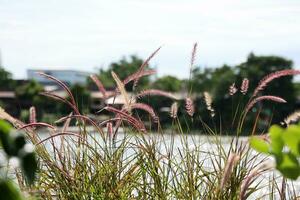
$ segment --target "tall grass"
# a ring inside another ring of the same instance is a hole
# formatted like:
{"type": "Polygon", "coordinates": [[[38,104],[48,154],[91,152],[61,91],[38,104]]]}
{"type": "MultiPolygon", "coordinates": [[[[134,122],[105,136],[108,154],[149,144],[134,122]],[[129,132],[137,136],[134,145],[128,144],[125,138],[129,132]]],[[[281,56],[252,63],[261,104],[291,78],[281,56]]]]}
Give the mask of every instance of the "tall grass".
{"type": "MultiPolygon", "coordinates": [[[[0,116],[10,122],[18,129],[23,129],[30,141],[34,144],[39,160],[39,167],[36,183],[29,188],[25,185],[22,176],[18,176],[19,184],[24,191],[28,191],[37,198],[46,199],[77,199],[199,199],[227,199],[291,199],[296,198],[297,193],[287,182],[269,176],[274,172],[269,159],[252,151],[245,138],[240,138],[239,134],[243,131],[243,124],[248,112],[259,101],[268,100],[279,102],[285,102],[282,98],[269,95],[265,96],[259,96],[259,92],[263,90],[270,81],[285,75],[299,74],[299,71],[283,71],[272,74],[263,79],[242,112],[236,113],[238,120],[237,137],[231,138],[228,145],[224,145],[219,132],[208,126],[203,122],[203,133],[207,136],[207,140],[184,131],[178,117],[178,105],[175,97],[166,91],[154,90],[149,89],[136,94],[137,97],[142,98],[147,95],[160,95],[175,99],[170,111],[173,124],[168,133],[160,128],[158,117],[153,109],[148,105],[134,102],[125,89],[125,85],[133,80],[135,88],[139,79],[154,73],[143,70],[151,58],[158,52],[159,48],[146,61],[137,72],[122,81],[117,74],[112,73],[112,77],[116,82],[116,87],[114,95],[121,93],[127,102],[120,110],[110,105],[102,108],[114,114],[111,119],[104,121],[99,121],[81,113],[76,104],[76,100],[66,85],[54,77],[44,74],[40,74],[54,81],[66,91],[70,98],[64,98],[48,92],[43,94],[58,101],[72,108],[73,112],[50,125],[35,120],[35,111],[32,107],[30,124],[26,124],[12,117],[2,109],[0,116]],[[141,109],[149,115],[152,127],[146,129],[145,123],[136,114],[135,109],[141,109]],[[48,132],[47,136],[39,134],[39,126],[48,132]],[[76,123],[76,128],[69,126],[72,121],[76,123]],[[151,135],[152,130],[157,132],[151,135]]],[[[186,98],[186,113],[192,119],[199,116],[194,116],[194,104],[191,93],[186,98]]],[[[207,92],[204,94],[208,112],[214,117],[214,110],[212,106],[212,98],[207,92]]],[[[95,83],[107,99],[106,90],[96,76],[90,76],[95,83]]],[[[248,80],[244,79],[241,89],[242,94],[248,93],[248,80]]],[[[195,43],[192,55],[191,63],[194,64],[197,45],[195,43]]],[[[230,89],[230,94],[235,95],[237,89],[233,83],[230,89]]]]}

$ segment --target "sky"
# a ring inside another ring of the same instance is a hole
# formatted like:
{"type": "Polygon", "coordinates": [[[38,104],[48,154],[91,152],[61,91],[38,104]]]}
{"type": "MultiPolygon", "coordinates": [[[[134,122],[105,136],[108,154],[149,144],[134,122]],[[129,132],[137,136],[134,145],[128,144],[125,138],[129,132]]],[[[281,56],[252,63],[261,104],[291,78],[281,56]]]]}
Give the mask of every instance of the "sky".
{"type": "Polygon", "coordinates": [[[193,43],[198,42],[198,48],[196,64],[203,67],[215,67],[225,64],[233,65],[244,61],[250,52],[260,55],[279,55],[293,60],[296,68],[300,69],[300,0],[294,0],[208,0],[83,0],[28,0],[24,1],[0,0],[0,41],[1,61],[5,69],[13,73],[14,78],[26,78],[26,68],[73,69],[95,72],[99,68],[105,68],[112,62],[133,54],[145,58],[161,45],[161,50],[149,63],[157,68],[159,76],[169,74],[183,78],[189,75],[189,64],[193,43]]]}

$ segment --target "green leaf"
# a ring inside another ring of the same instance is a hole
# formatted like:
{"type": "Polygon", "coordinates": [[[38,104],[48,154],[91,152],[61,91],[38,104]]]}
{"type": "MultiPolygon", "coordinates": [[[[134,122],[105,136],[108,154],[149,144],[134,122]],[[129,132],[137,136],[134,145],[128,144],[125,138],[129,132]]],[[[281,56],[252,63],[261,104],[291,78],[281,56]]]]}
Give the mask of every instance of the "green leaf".
{"type": "Polygon", "coordinates": [[[11,130],[11,125],[7,122],[3,120],[0,120],[0,134],[9,134],[10,130],[11,130]]]}
{"type": "Polygon", "coordinates": [[[282,136],[284,131],[285,130],[280,127],[276,125],[274,125],[269,129],[269,133],[271,142],[270,144],[271,148],[271,153],[276,155],[279,156],[282,152],[284,146],[284,142],[282,136]]]}
{"type": "Polygon", "coordinates": [[[255,149],[256,151],[267,154],[269,153],[269,144],[263,140],[257,137],[251,137],[250,139],[250,143],[251,147],[255,149]]]}
{"type": "Polygon", "coordinates": [[[21,162],[21,167],[24,174],[28,183],[31,184],[34,182],[35,178],[35,173],[37,169],[37,163],[36,159],[35,154],[34,152],[25,152],[23,149],[22,156],[20,156],[21,162]]]}
{"type": "Polygon", "coordinates": [[[0,141],[6,154],[10,155],[11,153],[10,147],[11,145],[10,146],[11,141],[10,140],[10,135],[9,135],[11,128],[10,124],[3,120],[0,120],[0,141]]]}
{"type": "Polygon", "coordinates": [[[296,156],[289,152],[290,153],[283,153],[282,155],[282,159],[278,160],[276,160],[277,162],[277,169],[287,178],[291,178],[289,179],[295,180],[299,177],[300,173],[300,168],[299,163],[296,156]]]}
{"type": "Polygon", "coordinates": [[[19,151],[23,148],[26,143],[25,137],[21,134],[22,133],[11,131],[7,137],[7,140],[8,152],[6,152],[9,157],[16,156],[18,156],[19,151]]]}
{"type": "Polygon", "coordinates": [[[21,150],[24,146],[26,143],[25,137],[21,134],[19,132],[18,135],[17,133],[13,139],[14,139],[14,147],[16,151],[17,152],[21,150]]]}
{"type": "Polygon", "coordinates": [[[283,139],[286,145],[288,146],[292,153],[293,153],[298,156],[300,155],[300,127],[294,125],[287,128],[287,129],[282,136],[283,139]]]}
{"type": "Polygon", "coordinates": [[[0,193],[2,197],[0,197],[1,199],[4,198],[6,200],[23,200],[23,199],[19,191],[16,186],[15,186],[13,182],[6,180],[1,180],[0,183],[0,193]]]}

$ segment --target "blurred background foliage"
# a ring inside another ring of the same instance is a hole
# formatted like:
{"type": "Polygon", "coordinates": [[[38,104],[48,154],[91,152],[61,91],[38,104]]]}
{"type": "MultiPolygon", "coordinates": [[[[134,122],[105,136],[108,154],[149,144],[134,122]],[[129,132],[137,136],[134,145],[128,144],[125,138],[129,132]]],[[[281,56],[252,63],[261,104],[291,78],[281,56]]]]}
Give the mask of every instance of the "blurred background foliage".
{"type": "Polygon", "coordinates": [[[36,177],[36,173],[38,165],[35,153],[33,150],[34,148],[32,145],[27,143],[25,137],[22,133],[14,131],[9,123],[3,120],[0,120],[0,147],[2,148],[5,159],[2,158],[0,162],[0,194],[3,195],[0,199],[11,200],[23,200],[27,199],[22,197],[20,190],[15,181],[16,177],[9,175],[12,172],[8,172],[14,167],[16,171],[18,166],[12,166],[8,167],[9,163],[12,159],[17,160],[14,162],[20,163],[19,169],[20,168],[24,176],[24,180],[19,180],[18,178],[18,183],[23,182],[22,185],[29,186],[33,184],[36,177]],[[30,145],[33,148],[29,148],[30,145]]]}

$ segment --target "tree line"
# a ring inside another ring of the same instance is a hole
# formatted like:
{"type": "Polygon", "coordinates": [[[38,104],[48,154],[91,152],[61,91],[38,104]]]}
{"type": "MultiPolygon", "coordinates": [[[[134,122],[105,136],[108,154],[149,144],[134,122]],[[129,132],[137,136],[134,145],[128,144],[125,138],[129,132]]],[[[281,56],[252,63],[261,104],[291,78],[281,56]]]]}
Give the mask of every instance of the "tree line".
{"type": "MultiPolygon", "coordinates": [[[[234,121],[235,112],[241,111],[249,98],[254,89],[262,78],[269,73],[280,70],[293,68],[293,62],[285,58],[278,56],[260,56],[250,53],[244,62],[236,65],[225,65],[213,68],[197,66],[192,69],[190,79],[180,79],[177,77],[168,75],[160,77],[145,77],[141,78],[135,90],[140,91],[146,89],[157,89],[184,95],[189,93],[193,98],[195,109],[194,119],[190,119],[186,115],[184,99],[176,101],[179,105],[178,116],[183,122],[183,128],[192,128],[196,129],[203,127],[203,123],[213,125],[216,127],[231,127],[234,121]],[[245,78],[249,80],[249,87],[247,93],[244,94],[239,91],[233,95],[229,95],[229,88],[233,83],[238,90],[241,86],[242,82],[245,78]],[[204,91],[211,95],[214,113],[213,118],[208,110],[204,100],[204,91]]],[[[12,77],[11,73],[0,67],[0,90],[5,91],[10,90],[15,92],[16,98],[15,102],[0,102],[2,107],[10,109],[15,109],[14,114],[25,121],[28,117],[28,111],[31,105],[36,106],[38,113],[38,118],[47,122],[67,114],[71,111],[65,106],[60,103],[54,102],[46,97],[39,95],[43,90],[43,86],[33,80],[31,80],[25,84],[18,84],[12,77]]],[[[298,108],[297,99],[299,84],[293,82],[293,77],[283,77],[270,84],[263,92],[265,94],[270,94],[283,97],[289,103],[282,105],[284,106],[266,102],[262,105],[256,106],[247,120],[251,123],[259,111],[262,119],[258,125],[262,129],[270,123],[278,123],[284,119],[287,115],[298,108]]],[[[107,90],[115,88],[115,83],[111,75],[112,70],[123,80],[130,75],[137,71],[144,61],[144,60],[134,55],[127,58],[125,57],[118,61],[112,63],[105,69],[101,68],[96,74],[107,90]]],[[[90,108],[91,101],[90,92],[97,89],[89,78],[85,85],[73,85],[69,87],[77,99],[79,108],[85,113],[96,114],[90,108]]],[[[168,126],[173,123],[168,110],[174,102],[173,100],[161,97],[149,97],[141,100],[139,100],[152,106],[160,117],[161,126],[168,126]]],[[[126,91],[132,92],[133,88],[133,82],[126,85],[126,91]]],[[[147,69],[154,69],[151,65],[147,65],[147,69]]]]}

